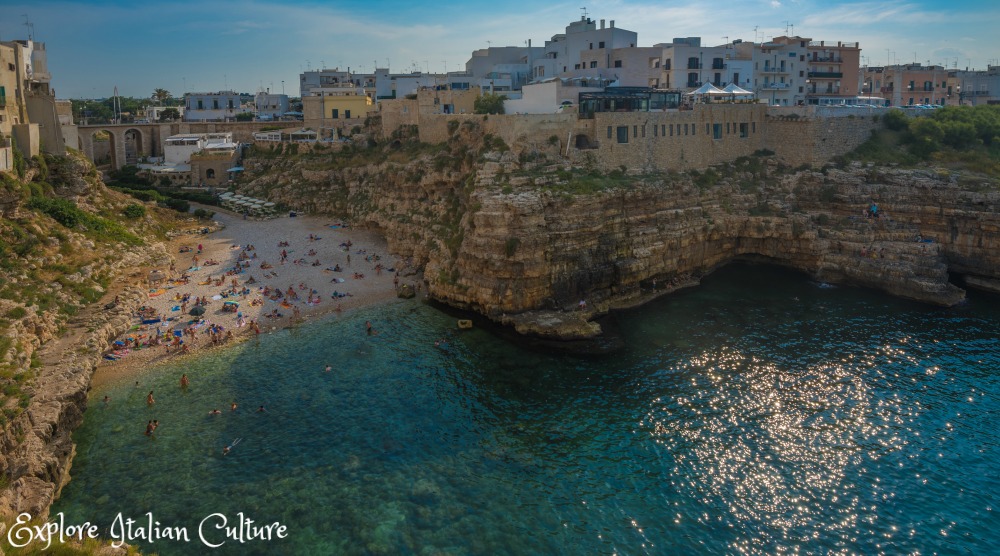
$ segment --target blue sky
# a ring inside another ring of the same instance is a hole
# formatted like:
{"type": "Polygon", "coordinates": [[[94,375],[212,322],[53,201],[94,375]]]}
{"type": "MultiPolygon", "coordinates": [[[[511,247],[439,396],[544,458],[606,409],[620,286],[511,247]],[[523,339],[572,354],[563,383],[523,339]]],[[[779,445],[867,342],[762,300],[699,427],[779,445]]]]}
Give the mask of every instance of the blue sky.
{"type": "Polygon", "coordinates": [[[298,73],[307,69],[339,67],[365,71],[388,64],[392,72],[427,70],[434,72],[461,70],[475,48],[525,44],[529,38],[538,47],[581,16],[584,5],[591,19],[615,20],[616,26],[637,32],[641,47],[683,36],[701,36],[704,44],[716,45],[737,38],[752,41],[790,33],[817,40],[859,42],[870,65],[916,62],[985,68],[988,63],[1000,65],[1000,4],[994,0],[902,0],[851,2],[836,0],[736,0],[728,2],[681,0],[608,0],[592,2],[548,3],[514,0],[488,3],[446,0],[435,2],[385,0],[321,2],[258,0],[246,2],[193,1],[129,2],[114,0],[75,2],[40,0],[17,3],[3,0],[0,12],[0,40],[26,39],[25,14],[33,26],[35,39],[46,43],[50,71],[58,98],[99,98],[111,95],[115,86],[125,96],[147,97],[159,86],[178,96],[185,92],[231,89],[247,93],[266,87],[298,96],[298,73]]]}

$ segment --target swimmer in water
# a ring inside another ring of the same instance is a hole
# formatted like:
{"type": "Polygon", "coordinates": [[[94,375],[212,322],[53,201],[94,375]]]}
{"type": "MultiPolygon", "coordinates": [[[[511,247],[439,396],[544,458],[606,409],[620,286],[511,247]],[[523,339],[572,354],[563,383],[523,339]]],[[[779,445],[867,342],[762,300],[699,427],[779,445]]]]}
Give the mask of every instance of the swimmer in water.
{"type": "Polygon", "coordinates": [[[222,456],[228,455],[233,448],[243,439],[240,438],[235,438],[229,445],[225,446],[222,452],[222,456]]]}
{"type": "Polygon", "coordinates": [[[218,415],[222,413],[219,409],[214,409],[209,412],[209,415],[218,415]]]}
{"type": "Polygon", "coordinates": [[[325,372],[330,372],[332,371],[332,367],[331,365],[327,365],[325,368],[325,372]]]}

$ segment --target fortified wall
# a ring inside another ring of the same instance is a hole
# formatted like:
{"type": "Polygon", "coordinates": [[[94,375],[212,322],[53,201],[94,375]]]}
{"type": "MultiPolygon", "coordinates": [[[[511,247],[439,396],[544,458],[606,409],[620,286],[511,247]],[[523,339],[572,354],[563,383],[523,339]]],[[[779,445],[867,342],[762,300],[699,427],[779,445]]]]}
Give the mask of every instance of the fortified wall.
{"type": "Polygon", "coordinates": [[[501,138],[516,150],[558,142],[561,153],[576,165],[591,166],[607,171],[624,167],[633,172],[680,171],[704,168],[752,154],[763,149],[773,150],[780,161],[791,166],[817,166],[852,150],[868,139],[881,125],[879,121],[884,109],[817,107],[769,107],[763,104],[747,103],[696,104],[691,110],[673,110],[658,112],[598,112],[591,118],[581,118],[575,113],[502,115],[448,115],[423,113],[416,99],[385,102],[381,110],[383,137],[388,137],[404,126],[416,126],[421,142],[442,143],[452,136],[455,126],[474,121],[487,133],[501,138]]]}

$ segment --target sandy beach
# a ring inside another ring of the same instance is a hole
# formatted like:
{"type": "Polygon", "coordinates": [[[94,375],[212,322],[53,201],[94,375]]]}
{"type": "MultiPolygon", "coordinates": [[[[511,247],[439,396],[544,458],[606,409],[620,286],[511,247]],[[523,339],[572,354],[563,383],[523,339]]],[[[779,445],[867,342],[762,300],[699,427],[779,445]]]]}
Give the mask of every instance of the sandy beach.
{"type": "Polygon", "coordinates": [[[167,247],[174,260],[172,267],[158,268],[163,277],[152,273],[143,281],[148,293],[144,316],[137,314],[131,330],[117,338],[93,376],[92,386],[127,377],[153,363],[186,357],[206,349],[218,349],[273,330],[299,324],[325,314],[369,306],[396,298],[396,284],[418,285],[419,279],[401,260],[389,254],[384,239],[369,231],[351,229],[330,218],[309,216],[281,217],[268,220],[245,219],[222,209],[213,218],[222,228],[207,234],[184,234],[170,241],[167,247]],[[191,315],[200,298],[207,301],[202,315],[191,315]]]}

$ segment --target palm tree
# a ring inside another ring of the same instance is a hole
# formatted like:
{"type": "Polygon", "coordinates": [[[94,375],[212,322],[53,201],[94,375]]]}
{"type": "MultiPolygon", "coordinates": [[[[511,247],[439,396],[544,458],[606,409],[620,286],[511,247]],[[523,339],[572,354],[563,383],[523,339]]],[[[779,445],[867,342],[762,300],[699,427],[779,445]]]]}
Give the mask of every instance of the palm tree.
{"type": "Polygon", "coordinates": [[[156,88],[151,96],[155,100],[156,100],[162,105],[164,101],[168,100],[173,97],[170,92],[165,89],[161,88],[156,88]]]}

